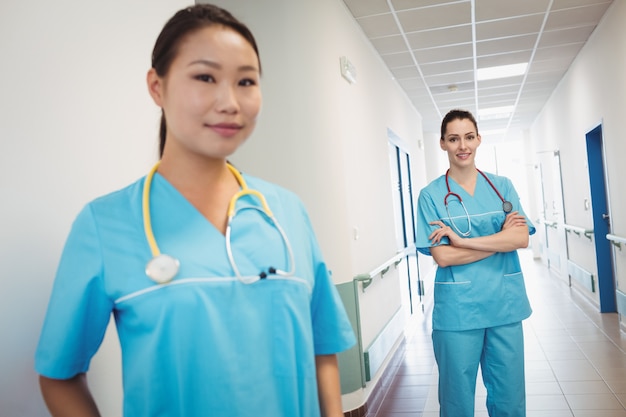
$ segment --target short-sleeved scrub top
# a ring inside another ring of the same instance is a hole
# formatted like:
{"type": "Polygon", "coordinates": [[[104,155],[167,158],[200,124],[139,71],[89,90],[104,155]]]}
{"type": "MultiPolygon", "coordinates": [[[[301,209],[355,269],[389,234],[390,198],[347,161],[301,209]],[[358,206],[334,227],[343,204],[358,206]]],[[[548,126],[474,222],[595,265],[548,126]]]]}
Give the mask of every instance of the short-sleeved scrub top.
{"type": "MultiPolygon", "coordinates": [[[[262,193],[292,244],[297,272],[291,277],[270,276],[251,284],[242,283],[234,274],[226,253],[225,237],[209,222],[164,178],[157,173],[152,183],[151,212],[154,233],[161,251],[180,260],[180,272],[169,284],[157,285],[146,276],[145,268],[152,255],[144,234],[141,201],[144,178],[121,190],[97,199],[86,205],[75,221],[64,248],[36,355],[36,371],[49,378],[66,379],[87,371],[91,360],[101,344],[110,316],[114,316],[122,351],[124,406],[124,416],[320,416],[314,355],[337,353],[353,346],[355,338],[343,306],[319,250],[308,216],[299,199],[289,191],[255,178],[244,176],[249,187],[262,193]]],[[[281,236],[257,210],[243,210],[233,221],[231,241],[233,255],[242,276],[255,275],[271,267],[287,270],[288,257],[281,236]]],[[[260,206],[251,196],[244,196],[236,204],[260,206]]]]}
{"type": "MultiPolygon", "coordinates": [[[[517,251],[498,252],[484,259],[467,264],[436,268],[434,291],[433,330],[459,331],[493,327],[518,322],[530,316],[531,312],[517,251]]],[[[439,220],[451,227],[458,234],[465,233],[470,229],[468,218],[471,222],[471,231],[468,238],[490,235],[500,232],[506,216],[502,207],[503,202],[482,175],[478,175],[474,195],[468,193],[450,177],[449,179],[450,191],[459,195],[467,210],[467,214],[455,196],[448,197],[449,215],[444,203],[444,198],[448,192],[444,174],[421,190],[418,200],[418,214],[416,246],[420,252],[429,255],[432,244],[427,237],[439,227],[428,223],[439,220]]],[[[510,180],[506,177],[485,173],[504,198],[512,203],[514,210],[525,216],[519,197],[510,180]]],[[[536,232],[530,220],[525,218],[531,235],[536,232]]],[[[448,238],[443,238],[439,244],[449,244],[448,238]]]]}

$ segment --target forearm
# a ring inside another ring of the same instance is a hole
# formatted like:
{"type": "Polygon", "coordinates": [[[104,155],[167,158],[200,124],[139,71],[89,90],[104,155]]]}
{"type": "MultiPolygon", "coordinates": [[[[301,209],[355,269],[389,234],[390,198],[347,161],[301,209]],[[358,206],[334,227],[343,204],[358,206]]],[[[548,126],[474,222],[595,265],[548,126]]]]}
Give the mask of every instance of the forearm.
{"type": "Polygon", "coordinates": [[[341,400],[341,391],[339,369],[336,355],[317,355],[315,359],[316,361],[317,381],[320,406],[323,417],[343,417],[343,412],[341,400]]]}
{"type": "Polygon", "coordinates": [[[486,251],[471,249],[461,248],[449,245],[442,245],[430,248],[431,254],[439,267],[444,267],[468,264],[474,262],[484,259],[494,254],[496,251],[486,251]]]}
{"type": "Polygon", "coordinates": [[[53,417],[101,417],[87,384],[86,376],[84,373],[67,380],[52,379],[42,376],[39,377],[40,386],[44,400],[50,412],[53,417]]]}
{"type": "Polygon", "coordinates": [[[529,243],[529,236],[528,227],[524,225],[505,229],[492,235],[461,239],[457,242],[455,242],[455,246],[459,248],[491,252],[508,252],[527,247],[529,243]]]}

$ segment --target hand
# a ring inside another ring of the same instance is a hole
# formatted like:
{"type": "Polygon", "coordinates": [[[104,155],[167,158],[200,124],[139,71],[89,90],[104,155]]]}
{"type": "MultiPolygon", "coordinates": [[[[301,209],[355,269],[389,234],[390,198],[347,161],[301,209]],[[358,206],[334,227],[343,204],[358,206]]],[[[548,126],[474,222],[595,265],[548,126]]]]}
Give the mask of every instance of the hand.
{"type": "Polygon", "coordinates": [[[502,226],[502,230],[519,226],[525,226],[526,224],[526,220],[525,216],[521,215],[520,215],[518,211],[515,211],[510,213],[506,216],[505,221],[502,226]]]}
{"type": "Polygon", "coordinates": [[[443,237],[447,237],[451,246],[458,246],[458,244],[463,238],[457,235],[452,229],[452,228],[441,221],[435,221],[428,224],[432,225],[439,226],[439,229],[435,230],[429,237],[433,245],[438,245],[443,237]]]}

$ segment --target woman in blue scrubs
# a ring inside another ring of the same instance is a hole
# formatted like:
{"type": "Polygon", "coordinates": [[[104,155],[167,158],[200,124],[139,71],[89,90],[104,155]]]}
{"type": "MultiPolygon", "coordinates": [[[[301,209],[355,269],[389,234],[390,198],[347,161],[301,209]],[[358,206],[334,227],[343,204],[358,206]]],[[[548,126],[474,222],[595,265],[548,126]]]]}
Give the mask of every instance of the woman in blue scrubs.
{"type": "Polygon", "coordinates": [[[198,5],[178,11],[166,24],[156,42],[146,80],[150,96],[162,110],[160,162],[145,178],[87,204],[74,222],[59,265],[35,361],[44,398],[52,416],[99,416],[99,411],[85,380],[90,362],[99,347],[112,314],[115,319],[122,352],[124,416],[285,416],[296,417],[343,416],[336,354],[352,346],[356,341],[342,304],[320,252],[307,214],[299,198],[285,189],[237,171],[226,161],[253,131],[261,105],[260,64],[256,43],[248,28],[224,10],[210,5],[198,5]]]}
{"type": "Polygon", "coordinates": [[[441,127],[440,147],[448,154],[449,168],[446,174],[434,180],[420,192],[418,203],[417,246],[420,252],[432,256],[438,265],[434,286],[433,345],[439,372],[439,391],[440,417],[470,417],[474,415],[475,389],[479,364],[487,391],[487,409],[491,417],[522,417],[526,415],[523,340],[522,320],[532,314],[516,249],[528,247],[529,235],[536,231],[523,211],[516,191],[508,178],[480,171],[475,165],[475,154],[481,142],[476,121],[471,113],[463,110],[452,110],[444,117],[441,127]]]}

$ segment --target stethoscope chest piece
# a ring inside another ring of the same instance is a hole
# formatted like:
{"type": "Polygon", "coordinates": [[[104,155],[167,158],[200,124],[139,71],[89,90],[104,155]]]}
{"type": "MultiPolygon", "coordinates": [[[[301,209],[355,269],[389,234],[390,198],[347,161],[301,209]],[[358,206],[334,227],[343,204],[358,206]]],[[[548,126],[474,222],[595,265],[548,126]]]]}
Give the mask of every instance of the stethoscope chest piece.
{"type": "Polygon", "coordinates": [[[507,214],[511,212],[513,207],[511,202],[507,201],[504,201],[503,204],[503,211],[507,214]]]}
{"type": "Polygon", "coordinates": [[[180,262],[175,258],[166,254],[159,254],[151,259],[146,266],[146,275],[155,282],[159,284],[164,284],[170,282],[178,273],[180,262]]]}

